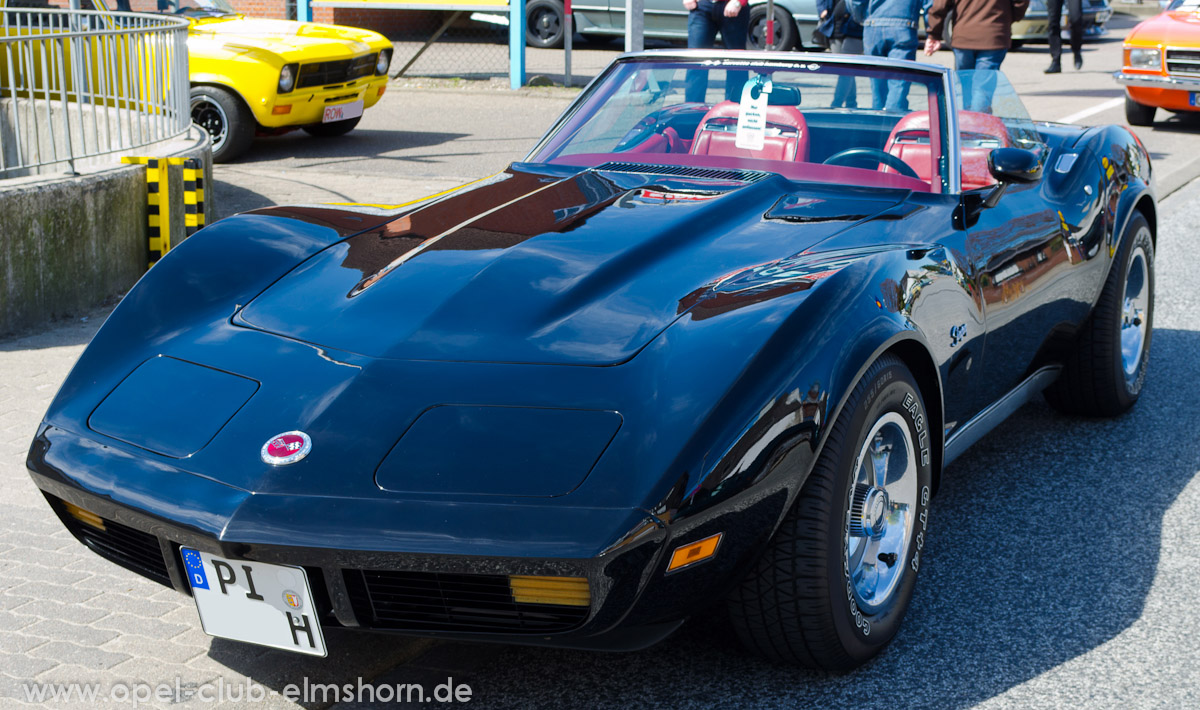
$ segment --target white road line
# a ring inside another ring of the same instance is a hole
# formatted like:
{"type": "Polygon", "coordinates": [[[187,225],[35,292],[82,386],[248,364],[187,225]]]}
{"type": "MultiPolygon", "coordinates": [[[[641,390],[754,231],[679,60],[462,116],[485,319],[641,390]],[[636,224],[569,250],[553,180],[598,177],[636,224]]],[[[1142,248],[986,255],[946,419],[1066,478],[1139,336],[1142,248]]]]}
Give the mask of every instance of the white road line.
{"type": "Polygon", "coordinates": [[[1061,123],[1070,124],[1119,106],[1124,103],[1124,97],[1111,99],[1089,108],[1069,115],[1058,120],[1061,123]]]}

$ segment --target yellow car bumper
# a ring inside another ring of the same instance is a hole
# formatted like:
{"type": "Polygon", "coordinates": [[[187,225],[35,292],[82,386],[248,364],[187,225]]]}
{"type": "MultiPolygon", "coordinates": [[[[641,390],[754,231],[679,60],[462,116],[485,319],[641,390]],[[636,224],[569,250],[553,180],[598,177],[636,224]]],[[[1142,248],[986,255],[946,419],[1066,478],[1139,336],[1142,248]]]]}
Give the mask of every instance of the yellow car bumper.
{"type": "Polygon", "coordinates": [[[388,79],[386,75],[359,78],[351,82],[333,87],[319,87],[299,89],[289,93],[265,96],[250,106],[259,124],[267,128],[279,128],[323,123],[326,107],[351,104],[361,100],[364,110],[376,104],[384,94],[388,79]]]}

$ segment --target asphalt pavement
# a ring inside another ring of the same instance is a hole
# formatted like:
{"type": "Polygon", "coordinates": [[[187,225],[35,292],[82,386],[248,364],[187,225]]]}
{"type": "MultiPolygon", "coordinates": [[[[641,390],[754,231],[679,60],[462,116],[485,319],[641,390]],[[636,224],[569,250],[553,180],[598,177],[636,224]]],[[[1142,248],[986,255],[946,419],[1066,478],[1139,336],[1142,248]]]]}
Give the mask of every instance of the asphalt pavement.
{"type": "MultiPolygon", "coordinates": [[[[169,692],[140,706],[217,707],[197,693],[220,682],[232,688],[250,681],[268,694],[253,707],[296,707],[282,694],[290,683],[420,684],[429,692],[450,681],[471,687],[471,706],[487,708],[793,707],[798,708],[1200,708],[1200,586],[1195,583],[1200,531],[1200,412],[1200,297],[1193,286],[1200,256],[1193,246],[1200,210],[1200,123],[1172,118],[1138,132],[1153,152],[1160,192],[1175,192],[1160,204],[1155,325],[1149,376],[1138,406],[1115,421],[1061,417],[1040,401],[1029,404],[948,468],[933,509],[932,530],[912,608],[898,638],[879,658],[851,674],[833,676],[774,666],[743,653],[718,610],[695,618],[669,639],[640,653],[610,654],[444,642],[330,631],[328,660],[304,658],[206,637],[191,600],[103,561],[77,543],[62,528],[24,472],[24,452],[54,391],[107,312],[81,314],[0,346],[0,706],[132,707],[111,694],[120,683],[131,689],[167,684],[169,692]],[[109,695],[98,701],[28,702],[31,683],[98,682],[109,695]]],[[[412,82],[394,82],[380,106],[367,112],[359,129],[340,140],[319,141],[300,134],[261,140],[244,160],[215,169],[215,188],[221,214],[283,202],[404,202],[498,170],[524,154],[576,92],[571,89],[496,90],[495,83],[412,82]]],[[[1045,46],[1014,52],[1005,67],[1036,117],[1084,123],[1121,122],[1120,91],[1110,80],[1120,41],[1088,44],[1084,71],[1044,77],[1045,46]]],[[[616,53],[610,47],[586,47],[575,58],[579,73],[595,72],[616,53]]],[[[326,697],[303,707],[355,707],[326,697]]]]}

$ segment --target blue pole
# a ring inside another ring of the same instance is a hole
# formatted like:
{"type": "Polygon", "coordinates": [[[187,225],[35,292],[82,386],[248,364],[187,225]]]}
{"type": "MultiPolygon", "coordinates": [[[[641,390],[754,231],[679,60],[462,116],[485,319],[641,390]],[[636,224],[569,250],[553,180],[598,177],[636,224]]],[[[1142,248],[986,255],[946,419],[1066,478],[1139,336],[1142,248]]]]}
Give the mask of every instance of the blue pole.
{"type": "Polygon", "coordinates": [[[509,34],[510,78],[510,86],[513,90],[523,86],[526,80],[525,71],[525,43],[526,25],[525,0],[509,0],[510,11],[509,34]]]}
{"type": "Polygon", "coordinates": [[[297,20],[300,22],[311,22],[312,18],[312,13],[309,0],[296,0],[297,20]]]}

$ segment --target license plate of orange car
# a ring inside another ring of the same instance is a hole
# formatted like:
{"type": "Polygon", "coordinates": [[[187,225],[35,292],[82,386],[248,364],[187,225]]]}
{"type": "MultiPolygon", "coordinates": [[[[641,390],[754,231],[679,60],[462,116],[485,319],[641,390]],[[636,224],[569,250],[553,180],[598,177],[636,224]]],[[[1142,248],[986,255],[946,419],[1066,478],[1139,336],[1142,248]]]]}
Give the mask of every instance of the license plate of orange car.
{"type": "Polygon", "coordinates": [[[302,568],[241,560],[226,559],[189,548],[180,549],[204,631],[210,635],[312,655],[326,656],[326,648],[306,573],[302,568]]]}
{"type": "Polygon", "coordinates": [[[329,106],[324,108],[323,122],[327,123],[345,120],[360,117],[363,113],[364,107],[364,103],[361,99],[354,102],[329,106]]]}

